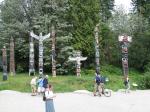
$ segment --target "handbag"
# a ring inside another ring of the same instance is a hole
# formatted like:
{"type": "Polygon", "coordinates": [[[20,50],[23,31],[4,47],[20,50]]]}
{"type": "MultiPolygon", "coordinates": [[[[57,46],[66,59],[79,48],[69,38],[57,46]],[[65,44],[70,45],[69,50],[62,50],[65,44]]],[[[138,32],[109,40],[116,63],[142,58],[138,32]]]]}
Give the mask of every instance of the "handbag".
{"type": "Polygon", "coordinates": [[[46,97],[44,92],[43,97],[43,101],[46,101],[46,97]]]}

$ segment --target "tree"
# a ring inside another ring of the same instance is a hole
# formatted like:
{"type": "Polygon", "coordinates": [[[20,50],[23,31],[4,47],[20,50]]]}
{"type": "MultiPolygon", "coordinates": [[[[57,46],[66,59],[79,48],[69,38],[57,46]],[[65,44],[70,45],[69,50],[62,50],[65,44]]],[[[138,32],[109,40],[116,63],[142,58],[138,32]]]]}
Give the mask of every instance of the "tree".
{"type": "Polygon", "coordinates": [[[139,13],[141,15],[149,20],[150,23],[150,1],[148,0],[132,0],[132,3],[134,7],[134,11],[139,13]]]}
{"type": "MultiPolygon", "coordinates": [[[[5,43],[9,43],[9,40],[10,36],[16,37],[15,38],[15,47],[17,55],[16,54],[16,59],[18,68],[21,66],[19,65],[24,66],[22,70],[27,70],[28,66],[28,61],[29,52],[28,48],[29,36],[29,31],[34,30],[35,33],[38,34],[41,32],[45,34],[46,34],[51,31],[51,27],[53,24],[56,28],[57,32],[57,39],[58,41],[61,36],[68,37],[70,36],[69,31],[69,23],[66,21],[65,16],[66,16],[68,7],[67,0],[50,0],[52,1],[46,0],[5,0],[1,6],[1,19],[2,24],[0,30],[1,37],[5,38],[5,43]],[[21,64],[24,63],[24,65],[21,64]]],[[[49,49],[51,45],[51,41],[50,39],[47,41],[45,41],[45,55],[44,59],[46,62],[45,64],[46,68],[50,68],[50,57],[50,51],[49,49]]],[[[59,47],[59,43],[57,47],[59,53],[59,51],[67,44],[63,44],[63,46],[59,47]]],[[[35,41],[35,48],[37,48],[37,41],[35,41]]],[[[35,53],[37,54],[37,49],[35,53]]],[[[36,66],[37,64],[39,62],[36,62],[36,66]]]]}

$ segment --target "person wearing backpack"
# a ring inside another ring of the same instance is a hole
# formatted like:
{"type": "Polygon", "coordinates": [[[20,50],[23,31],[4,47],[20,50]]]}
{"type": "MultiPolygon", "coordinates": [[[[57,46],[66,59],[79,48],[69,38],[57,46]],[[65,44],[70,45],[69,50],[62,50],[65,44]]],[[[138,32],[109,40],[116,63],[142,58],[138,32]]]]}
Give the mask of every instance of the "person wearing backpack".
{"type": "Polygon", "coordinates": [[[94,84],[95,82],[94,87],[94,96],[96,96],[97,91],[101,97],[101,94],[104,94],[104,89],[105,77],[101,76],[96,70],[95,75],[94,84]]]}
{"type": "Polygon", "coordinates": [[[127,76],[125,76],[124,84],[125,86],[125,92],[128,93],[130,92],[130,86],[129,77],[127,76]]]}
{"type": "Polygon", "coordinates": [[[45,75],[44,79],[43,80],[43,86],[45,92],[46,87],[47,89],[48,83],[48,75],[45,75]]]}
{"type": "Polygon", "coordinates": [[[96,96],[97,91],[100,90],[100,81],[101,83],[100,74],[99,76],[98,72],[95,72],[94,87],[94,96],[96,96]]]}
{"type": "Polygon", "coordinates": [[[38,86],[37,92],[38,90],[38,94],[40,94],[44,92],[43,83],[43,78],[41,77],[40,76],[37,82],[38,86]]]}

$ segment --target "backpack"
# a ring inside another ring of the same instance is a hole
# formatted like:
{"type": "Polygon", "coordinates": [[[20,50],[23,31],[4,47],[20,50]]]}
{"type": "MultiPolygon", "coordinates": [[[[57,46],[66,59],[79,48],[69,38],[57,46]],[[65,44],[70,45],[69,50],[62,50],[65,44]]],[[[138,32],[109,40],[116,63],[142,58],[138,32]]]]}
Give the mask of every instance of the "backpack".
{"type": "Polygon", "coordinates": [[[101,80],[100,76],[96,76],[96,83],[99,84],[100,84],[101,80]]]}

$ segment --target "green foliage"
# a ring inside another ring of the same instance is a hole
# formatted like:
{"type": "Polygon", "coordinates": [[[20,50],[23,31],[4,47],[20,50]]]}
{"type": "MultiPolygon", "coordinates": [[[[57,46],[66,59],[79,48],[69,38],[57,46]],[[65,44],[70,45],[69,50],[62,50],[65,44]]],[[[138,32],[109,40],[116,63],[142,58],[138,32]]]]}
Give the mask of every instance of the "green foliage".
{"type": "MultiPolygon", "coordinates": [[[[94,87],[94,83],[95,73],[94,75],[95,71],[93,70],[88,70],[84,69],[82,72],[81,77],[77,77],[74,72],[73,76],[72,74],[71,74],[67,76],[62,76],[60,75],[56,77],[49,77],[49,81],[54,87],[54,91],[57,92],[71,92],[77,90],[84,89],[88,90],[92,92],[94,87]]],[[[32,77],[28,77],[27,74],[16,74],[16,76],[8,76],[8,81],[3,82],[1,77],[0,82],[0,90],[14,90],[24,92],[30,92],[31,90],[30,86],[30,82],[32,77]]],[[[123,76],[121,72],[121,69],[117,68],[113,66],[104,66],[102,69],[104,70],[101,72],[102,76],[104,76],[108,78],[109,80],[110,81],[105,84],[106,88],[108,88],[116,91],[116,90],[124,88],[123,80],[123,76]],[[110,69],[110,71],[107,70],[110,69]]],[[[139,72],[135,71],[133,71],[129,73],[130,81],[132,85],[133,81],[134,83],[138,83],[138,85],[139,85],[138,81],[142,81],[140,80],[144,78],[144,76],[141,76],[139,72]]],[[[146,81],[146,76],[145,79],[146,81]]],[[[1,75],[2,77],[2,74],[1,75]]]]}
{"type": "Polygon", "coordinates": [[[150,12],[150,1],[148,0],[132,0],[132,3],[134,7],[134,11],[136,11],[141,15],[146,18],[149,19],[149,21],[150,23],[150,18],[149,18],[150,12]]]}
{"type": "Polygon", "coordinates": [[[112,12],[114,7],[114,0],[100,0],[100,15],[101,19],[103,22],[107,22],[108,19],[112,16],[112,12]]]}
{"type": "MultiPolygon", "coordinates": [[[[59,74],[64,74],[74,73],[75,64],[68,62],[68,57],[72,55],[74,51],[74,49],[82,51],[83,56],[87,56],[88,57],[87,61],[83,63],[83,68],[94,68],[95,59],[94,40],[94,29],[96,24],[100,22],[99,32],[100,54],[100,61],[101,65],[109,64],[116,66],[121,66],[121,52],[120,47],[118,41],[118,35],[124,33],[132,36],[133,40],[129,47],[129,66],[145,72],[149,71],[150,55],[150,32],[150,27],[149,25],[150,21],[149,17],[150,7],[149,9],[150,2],[145,0],[132,0],[135,10],[131,14],[126,14],[122,8],[118,9],[112,13],[114,5],[114,0],[49,0],[5,0],[0,6],[0,49],[5,44],[9,52],[9,44],[10,38],[12,35],[15,39],[15,53],[16,67],[18,72],[28,71],[29,47],[29,31],[33,30],[38,36],[41,31],[44,35],[51,31],[51,26],[55,26],[56,34],[56,57],[57,69],[59,74]]],[[[49,72],[51,71],[51,40],[49,37],[44,43],[44,71],[49,72]]],[[[34,40],[35,46],[35,59],[38,60],[38,41],[34,40]]],[[[36,69],[38,65],[38,61],[35,61],[36,69]]],[[[109,73],[112,70],[107,69],[109,73]]],[[[120,74],[120,70],[119,72],[115,74],[120,74]]]]}
{"type": "Polygon", "coordinates": [[[139,88],[142,89],[150,89],[150,72],[146,72],[142,78],[140,79],[138,83],[139,83],[139,88]]]}
{"type": "Polygon", "coordinates": [[[69,12],[68,19],[73,26],[72,35],[73,33],[73,40],[72,38],[73,43],[73,47],[77,50],[81,50],[84,56],[86,54],[89,58],[95,53],[93,52],[94,48],[93,41],[94,37],[93,32],[96,24],[99,22],[99,1],[97,0],[92,0],[94,1],[88,0],[86,2],[83,0],[69,0],[70,5],[71,4],[69,12]]]}

